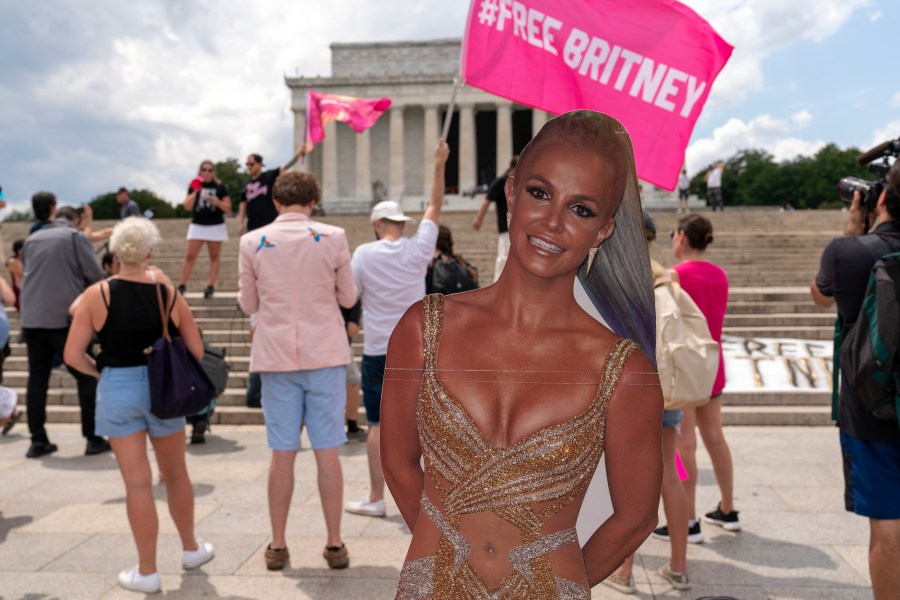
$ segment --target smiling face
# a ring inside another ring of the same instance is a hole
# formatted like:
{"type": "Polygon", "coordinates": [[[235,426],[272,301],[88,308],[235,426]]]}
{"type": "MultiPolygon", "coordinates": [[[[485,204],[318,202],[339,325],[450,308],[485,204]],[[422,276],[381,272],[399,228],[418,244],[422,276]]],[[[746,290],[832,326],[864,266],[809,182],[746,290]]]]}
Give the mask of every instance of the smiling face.
{"type": "Polygon", "coordinates": [[[568,141],[552,138],[541,141],[527,152],[518,166],[515,177],[508,179],[505,190],[512,219],[510,225],[510,250],[528,270],[540,276],[548,277],[576,271],[590,250],[612,234],[615,227],[614,216],[624,189],[623,169],[617,169],[615,163],[594,150],[576,146],[568,141]]]}

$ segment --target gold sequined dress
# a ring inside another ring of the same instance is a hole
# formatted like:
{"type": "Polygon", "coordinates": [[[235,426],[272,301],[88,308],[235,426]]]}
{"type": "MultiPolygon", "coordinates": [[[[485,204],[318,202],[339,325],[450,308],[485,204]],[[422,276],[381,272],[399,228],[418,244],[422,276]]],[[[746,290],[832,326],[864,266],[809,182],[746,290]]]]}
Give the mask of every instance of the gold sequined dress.
{"type": "Polygon", "coordinates": [[[542,529],[549,519],[572,501],[587,487],[602,454],[607,408],[627,358],[635,347],[628,339],[618,339],[607,357],[598,391],[589,407],[581,414],[538,431],[515,444],[498,449],[487,443],[464,408],[444,389],[436,370],[443,315],[443,295],[430,295],[424,300],[424,368],[422,390],[417,403],[417,423],[427,476],[440,494],[441,510],[423,493],[421,500],[422,514],[431,520],[441,534],[435,555],[406,562],[402,568],[396,600],[464,599],[470,600],[492,599],[590,600],[590,590],[577,582],[555,576],[548,554],[578,541],[575,527],[545,534],[542,529]],[[467,560],[470,550],[469,542],[459,531],[461,515],[490,511],[519,529],[523,543],[509,552],[507,559],[512,569],[496,588],[489,588],[467,560]]]}

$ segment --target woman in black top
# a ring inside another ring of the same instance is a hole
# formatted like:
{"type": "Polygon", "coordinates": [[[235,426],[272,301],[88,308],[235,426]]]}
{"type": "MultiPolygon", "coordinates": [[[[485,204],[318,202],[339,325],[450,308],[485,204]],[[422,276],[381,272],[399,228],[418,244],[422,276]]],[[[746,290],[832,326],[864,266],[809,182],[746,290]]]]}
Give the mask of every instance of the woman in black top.
{"type": "Polygon", "coordinates": [[[160,591],[160,579],[156,564],[158,521],[152,489],[152,475],[146,447],[148,435],[166,485],[170,513],[180,536],[183,549],[182,564],[185,569],[195,568],[213,558],[213,546],[194,537],[194,498],[185,460],[185,418],[159,419],[150,412],[150,390],[145,349],[163,334],[157,285],[166,305],[171,306],[170,331],[177,331],[192,354],[199,359],[204,355],[199,332],[186,302],[169,283],[159,284],[165,277],[147,266],[153,248],[160,240],[158,229],[150,220],[140,217],[129,217],[115,226],[110,243],[111,251],[119,257],[120,269],[117,275],[88,287],[77,303],[64,352],[65,363],[79,371],[99,378],[96,413],[96,435],[108,436],[125,483],[127,510],[139,557],[139,565],[119,574],[120,585],[127,589],[149,593],[160,591]],[[95,363],[85,352],[95,332],[101,342],[101,352],[95,363]]]}
{"type": "Polygon", "coordinates": [[[192,180],[183,204],[186,210],[192,210],[192,221],[188,229],[186,253],[179,282],[178,290],[183,294],[204,241],[207,246],[210,261],[207,287],[204,292],[204,298],[212,297],[220,266],[221,244],[229,239],[224,215],[230,215],[232,211],[231,200],[225,187],[214,174],[215,165],[210,161],[205,159],[200,166],[198,177],[192,180]]]}

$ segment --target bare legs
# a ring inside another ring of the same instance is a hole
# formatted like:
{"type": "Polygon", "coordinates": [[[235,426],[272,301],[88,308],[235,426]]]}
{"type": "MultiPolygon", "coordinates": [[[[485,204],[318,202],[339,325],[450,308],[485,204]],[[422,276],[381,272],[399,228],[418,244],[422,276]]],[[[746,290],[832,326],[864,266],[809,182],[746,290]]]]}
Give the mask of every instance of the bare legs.
{"type": "Polygon", "coordinates": [[[357,421],[360,403],[360,384],[351,384],[346,387],[346,399],[345,418],[349,421],[357,421]]]}
{"type": "Polygon", "coordinates": [[[281,451],[273,450],[270,466],[268,482],[268,495],[270,518],[272,529],[272,540],[270,547],[274,549],[286,548],[285,531],[294,485],[294,466],[296,451],[281,451]]]}
{"type": "MultiPolygon", "coordinates": [[[[274,549],[286,548],[285,533],[294,485],[294,465],[297,451],[276,451],[272,451],[268,482],[269,511],[272,529],[272,539],[270,547],[274,549]]],[[[340,533],[343,485],[342,472],[337,448],[314,451],[317,465],[319,492],[326,524],[328,540],[327,546],[339,547],[343,544],[340,533]]]]}
{"type": "MultiPolygon", "coordinates": [[[[116,457],[126,488],[126,506],[129,522],[139,555],[139,574],[146,575],[157,572],[156,557],[156,545],[158,533],[158,519],[152,491],[152,476],[146,446],[147,432],[143,430],[127,436],[110,438],[110,442],[116,457]]],[[[185,550],[196,550],[198,546],[193,530],[194,497],[185,462],[185,435],[183,430],[174,434],[159,438],[151,438],[160,470],[165,479],[170,514],[175,524],[185,550]]]]}
{"type": "Polygon", "coordinates": [[[221,255],[222,242],[206,242],[210,261],[208,277],[208,286],[215,287],[220,269],[221,261],[220,257],[221,255]]]}
{"type": "Polygon", "coordinates": [[[664,471],[661,492],[670,539],[671,552],[670,569],[675,572],[686,572],[686,561],[688,526],[688,500],[684,486],[678,475],[675,460],[675,450],[678,433],[675,427],[663,427],[663,457],[664,471]]]}
{"type": "MultiPolygon", "coordinates": [[[[688,527],[688,502],[684,486],[678,475],[675,460],[675,450],[678,431],[672,427],[663,427],[663,459],[664,471],[661,491],[664,509],[668,526],[671,551],[670,568],[673,572],[682,573],[687,571],[686,562],[688,527]]],[[[627,558],[615,573],[626,580],[633,575],[633,567],[634,555],[627,558]]]]}
{"type": "Polygon", "coordinates": [[[385,480],[381,465],[380,456],[380,426],[377,424],[370,424],[368,431],[367,442],[367,450],[370,479],[370,489],[369,502],[375,502],[384,499],[385,480]]]}
{"type": "Polygon", "coordinates": [[[734,512],[733,489],[733,468],[731,454],[723,433],[721,421],[722,396],[719,395],[702,407],[693,409],[686,409],[681,434],[676,442],[676,446],[689,477],[684,486],[687,493],[690,520],[696,520],[696,494],[697,474],[696,451],[697,443],[694,428],[698,426],[707,451],[709,453],[721,495],[721,510],[726,513],[734,512]]]}
{"type": "Polygon", "coordinates": [[[210,261],[208,277],[208,285],[214,287],[216,283],[220,269],[221,263],[221,254],[222,242],[218,242],[198,240],[187,240],[186,251],[180,278],[179,279],[179,285],[186,285],[192,273],[196,261],[198,257],[203,244],[206,243],[210,261]]]}
{"type": "Polygon", "coordinates": [[[340,533],[340,529],[343,503],[343,484],[342,471],[337,448],[314,451],[317,467],[319,493],[326,525],[328,539],[327,546],[334,547],[339,547],[343,544],[340,533]]]}
{"type": "Polygon", "coordinates": [[[870,530],[869,567],[875,600],[893,600],[897,598],[897,594],[900,589],[900,571],[897,567],[900,562],[900,519],[886,520],[870,519],[870,530]]]}

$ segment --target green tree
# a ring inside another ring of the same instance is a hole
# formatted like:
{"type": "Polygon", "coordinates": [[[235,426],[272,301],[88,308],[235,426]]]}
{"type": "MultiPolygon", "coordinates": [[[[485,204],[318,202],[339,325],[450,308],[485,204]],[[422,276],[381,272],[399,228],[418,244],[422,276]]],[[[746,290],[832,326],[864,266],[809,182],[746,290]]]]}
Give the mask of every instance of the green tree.
{"type": "MultiPolygon", "coordinates": [[[[175,208],[152,191],[144,189],[130,191],[131,198],[137,202],[142,211],[151,210],[155,218],[167,219],[179,216],[175,208]]],[[[112,191],[97,196],[89,202],[93,211],[94,218],[99,220],[106,219],[114,220],[119,218],[121,207],[115,198],[116,192],[112,191]]]]}
{"type": "Polygon", "coordinates": [[[223,161],[215,163],[215,172],[217,177],[227,189],[231,200],[233,209],[237,210],[244,184],[247,180],[247,176],[241,172],[241,166],[239,160],[233,157],[230,157],[223,161]]]}

